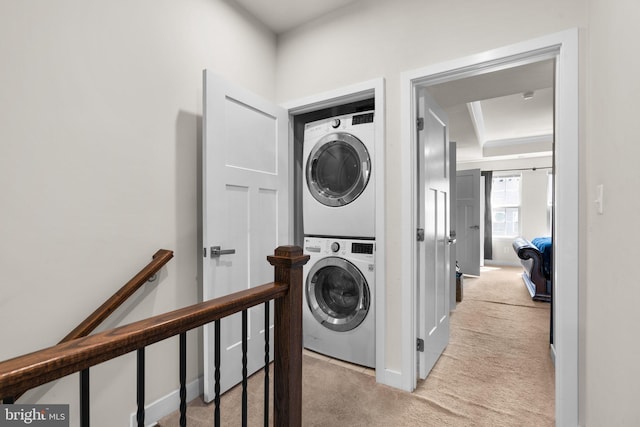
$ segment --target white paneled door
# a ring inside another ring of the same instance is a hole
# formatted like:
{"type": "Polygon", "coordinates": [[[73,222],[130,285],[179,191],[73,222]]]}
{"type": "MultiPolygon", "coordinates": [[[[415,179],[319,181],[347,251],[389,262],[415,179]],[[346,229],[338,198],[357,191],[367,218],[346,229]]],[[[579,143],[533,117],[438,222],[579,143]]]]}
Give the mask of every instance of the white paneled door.
{"type": "Polygon", "coordinates": [[[418,132],[417,186],[418,190],[417,205],[418,227],[424,237],[418,237],[417,256],[418,336],[424,343],[424,350],[418,353],[419,377],[425,379],[449,342],[450,282],[450,258],[449,245],[454,241],[450,239],[449,208],[450,204],[448,118],[444,112],[429,95],[425,88],[417,88],[417,94],[419,123],[418,132]]]}
{"type": "Polygon", "coordinates": [[[471,169],[469,170],[457,171],[456,184],[456,198],[457,222],[456,226],[457,240],[457,256],[462,273],[476,276],[480,275],[481,254],[480,199],[480,178],[481,174],[480,169],[471,169]]]}
{"type": "MultiPolygon", "coordinates": [[[[288,176],[288,118],[285,110],[204,70],[203,159],[203,299],[208,300],[273,281],[273,269],[266,260],[276,246],[289,243],[288,176]]],[[[242,317],[239,313],[221,320],[221,392],[226,391],[242,380],[242,317]]],[[[273,338],[272,319],[267,329],[264,324],[264,305],[248,310],[248,373],[252,373],[264,366],[264,338],[266,329],[273,338]]],[[[204,395],[206,402],[214,399],[214,349],[215,327],[211,324],[204,327],[204,395]]]]}

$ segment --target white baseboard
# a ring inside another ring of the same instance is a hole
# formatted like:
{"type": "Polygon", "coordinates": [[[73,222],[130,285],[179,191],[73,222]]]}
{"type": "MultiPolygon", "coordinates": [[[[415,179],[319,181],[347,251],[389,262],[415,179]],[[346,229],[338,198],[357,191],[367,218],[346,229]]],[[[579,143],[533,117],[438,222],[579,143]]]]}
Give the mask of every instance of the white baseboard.
{"type": "Polygon", "coordinates": [[[491,260],[485,259],[483,263],[487,266],[504,266],[521,267],[522,265],[521,263],[516,261],[502,260],[491,260]]]}
{"type": "MultiPolygon", "coordinates": [[[[156,426],[159,420],[175,411],[179,410],[180,401],[179,388],[163,397],[150,404],[145,406],[145,426],[148,427],[156,426]]],[[[203,377],[199,377],[186,385],[187,397],[187,401],[190,401],[203,394],[203,377]]],[[[136,413],[131,413],[130,426],[132,427],[136,427],[137,425],[136,413]]]]}

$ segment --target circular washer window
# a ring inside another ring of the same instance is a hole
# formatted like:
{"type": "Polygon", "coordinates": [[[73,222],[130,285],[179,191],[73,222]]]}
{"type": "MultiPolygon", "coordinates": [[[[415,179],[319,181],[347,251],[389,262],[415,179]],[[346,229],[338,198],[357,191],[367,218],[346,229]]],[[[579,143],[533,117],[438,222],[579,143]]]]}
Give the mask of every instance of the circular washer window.
{"type": "Polygon", "coordinates": [[[370,296],[368,285],[363,275],[353,264],[346,260],[338,257],[328,257],[322,259],[315,264],[309,273],[305,287],[307,300],[311,312],[317,321],[329,329],[341,332],[348,331],[357,327],[365,318],[369,310],[370,296]]]}
{"type": "Polygon", "coordinates": [[[309,156],[306,172],[307,184],[310,192],[316,200],[325,205],[333,207],[343,206],[353,201],[360,195],[367,185],[370,176],[371,162],[369,154],[363,143],[356,137],[348,133],[339,132],[326,135],[317,142],[309,156]]]}

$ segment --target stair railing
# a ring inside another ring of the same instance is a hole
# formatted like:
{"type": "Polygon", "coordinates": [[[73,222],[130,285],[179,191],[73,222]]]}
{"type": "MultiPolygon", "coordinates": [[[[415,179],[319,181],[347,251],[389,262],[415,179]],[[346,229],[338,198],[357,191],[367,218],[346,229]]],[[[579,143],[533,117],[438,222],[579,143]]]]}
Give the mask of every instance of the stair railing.
{"type": "MultiPolygon", "coordinates": [[[[137,411],[138,426],[144,426],[144,350],[146,346],[180,334],[180,424],[186,426],[186,332],[215,321],[218,331],[220,319],[239,312],[245,317],[247,309],[262,303],[268,307],[269,301],[274,300],[274,426],[301,426],[302,366],[302,268],[310,257],[303,255],[301,247],[283,246],[276,249],[274,255],[266,257],[274,268],[274,282],[269,283],[180,309],[96,334],[67,341],[52,347],[0,362],[0,395],[5,403],[14,403],[13,396],[35,387],[80,371],[80,426],[86,427],[90,425],[89,406],[89,368],[95,365],[134,351],[138,352],[137,411]]],[[[219,396],[215,397],[215,425],[220,426],[219,396]]],[[[243,399],[242,416],[242,425],[247,425],[247,401],[243,399]]],[[[268,383],[265,387],[265,424],[268,419],[268,383]]],[[[246,367],[243,367],[243,395],[246,395],[246,367]]],[[[246,360],[246,333],[243,338],[243,360],[246,360]]],[[[216,378],[220,378],[219,371],[219,361],[216,361],[216,378]]],[[[267,340],[265,360],[269,359],[267,340]]]]}
{"type": "Polygon", "coordinates": [[[88,335],[104,321],[111,314],[118,308],[145,283],[153,279],[161,268],[173,257],[173,251],[164,249],[160,249],[152,256],[152,261],[131,279],[66,336],[58,343],[65,342],[88,335]]]}
{"type": "MultiPolygon", "coordinates": [[[[155,280],[159,271],[169,260],[173,258],[173,251],[164,249],[159,249],[153,256],[151,261],[131,279],[90,315],[60,341],[59,344],[89,335],[131,296],[147,282],[155,280]]],[[[26,390],[13,396],[13,401],[16,401],[26,390]]]]}

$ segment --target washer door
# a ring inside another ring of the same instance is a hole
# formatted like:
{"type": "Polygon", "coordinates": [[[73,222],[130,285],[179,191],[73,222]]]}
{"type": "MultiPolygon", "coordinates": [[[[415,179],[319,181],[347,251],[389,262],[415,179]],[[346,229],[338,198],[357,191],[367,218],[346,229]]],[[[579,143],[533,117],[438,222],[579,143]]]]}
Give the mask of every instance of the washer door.
{"type": "Polygon", "coordinates": [[[307,162],[306,175],[308,188],[313,197],[324,205],[334,207],[343,206],[353,201],[360,195],[367,185],[370,176],[371,162],[369,154],[364,144],[358,138],[348,133],[338,132],[326,135],[315,145],[310,154],[307,162]]]}
{"type": "Polygon", "coordinates": [[[343,258],[335,257],[328,257],[320,260],[313,266],[308,275],[305,289],[308,306],[316,320],[329,329],[341,332],[348,331],[357,327],[365,318],[369,310],[370,294],[366,280],[360,271],[351,263],[343,258]]]}

